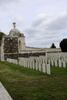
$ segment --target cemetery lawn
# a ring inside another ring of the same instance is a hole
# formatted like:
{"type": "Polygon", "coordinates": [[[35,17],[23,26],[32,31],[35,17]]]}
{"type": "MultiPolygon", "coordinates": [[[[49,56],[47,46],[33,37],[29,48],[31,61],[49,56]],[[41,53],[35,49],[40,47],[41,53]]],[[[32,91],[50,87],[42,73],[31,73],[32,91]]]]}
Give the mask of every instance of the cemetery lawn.
{"type": "Polygon", "coordinates": [[[18,65],[12,64],[5,62],[0,62],[0,80],[4,86],[10,94],[13,99],[14,100],[67,100],[67,68],[63,69],[65,68],[59,68],[57,67],[58,68],[55,67],[51,68],[51,72],[52,74],[50,76],[34,70],[35,71],[25,68],[24,68],[18,65]]]}

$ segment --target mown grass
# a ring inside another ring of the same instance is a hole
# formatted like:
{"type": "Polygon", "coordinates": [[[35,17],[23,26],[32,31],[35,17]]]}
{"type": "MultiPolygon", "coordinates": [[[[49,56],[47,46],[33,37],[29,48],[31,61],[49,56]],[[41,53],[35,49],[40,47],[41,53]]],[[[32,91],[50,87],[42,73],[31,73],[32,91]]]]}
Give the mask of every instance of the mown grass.
{"type": "Polygon", "coordinates": [[[51,69],[51,74],[50,76],[34,70],[35,71],[25,68],[24,68],[18,65],[12,64],[5,62],[0,62],[0,80],[5,87],[7,89],[11,96],[12,96],[13,100],[67,100],[67,68],[64,68],[66,69],[55,67],[57,68],[53,67],[51,69]]]}

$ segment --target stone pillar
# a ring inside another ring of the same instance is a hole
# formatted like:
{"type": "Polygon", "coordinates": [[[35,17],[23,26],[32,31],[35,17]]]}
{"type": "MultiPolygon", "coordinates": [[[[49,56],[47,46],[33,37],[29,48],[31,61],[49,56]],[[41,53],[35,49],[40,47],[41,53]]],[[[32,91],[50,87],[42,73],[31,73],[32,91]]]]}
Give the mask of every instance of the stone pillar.
{"type": "Polygon", "coordinates": [[[1,50],[1,61],[4,61],[4,36],[2,39],[1,50]]]}
{"type": "Polygon", "coordinates": [[[19,53],[20,53],[26,49],[25,42],[25,36],[22,36],[18,38],[18,49],[19,53]]]}

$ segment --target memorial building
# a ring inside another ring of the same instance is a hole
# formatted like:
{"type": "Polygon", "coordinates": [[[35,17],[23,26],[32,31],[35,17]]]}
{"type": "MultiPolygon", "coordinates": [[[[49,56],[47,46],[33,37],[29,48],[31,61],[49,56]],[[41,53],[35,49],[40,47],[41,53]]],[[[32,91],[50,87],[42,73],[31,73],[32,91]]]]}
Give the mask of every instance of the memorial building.
{"type": "Polygon", "coordinates": [[[16,23],[14,21],[13,23],[13,27],[10,31],[8,35],[4,35],[2,39],[0,50],[1,58],[0,56],[1,60],[7,60],[5,59],[10,58],[17,59],[19,55],[20,56],[30,56],[28,55],[33,56],[44,55],[46,51],[47,52],[60,52],[60,49],[58,48],[53,49],[47,48],[38,48],[30,47],[26,46],[25,41],[25,37],[23,33],[19,31],[16,27],[16,23]]]}

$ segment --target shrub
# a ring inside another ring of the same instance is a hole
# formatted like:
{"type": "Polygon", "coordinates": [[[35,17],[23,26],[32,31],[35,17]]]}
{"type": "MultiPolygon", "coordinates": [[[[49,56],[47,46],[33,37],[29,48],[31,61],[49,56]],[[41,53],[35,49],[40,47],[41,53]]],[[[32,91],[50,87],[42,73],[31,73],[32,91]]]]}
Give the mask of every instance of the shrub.
{"type": "Polygon", "coordinates": [[[60,47],[62,51],[63,52],[67,52],[67,38],[63,39],[60,43],[60,47]]]}

